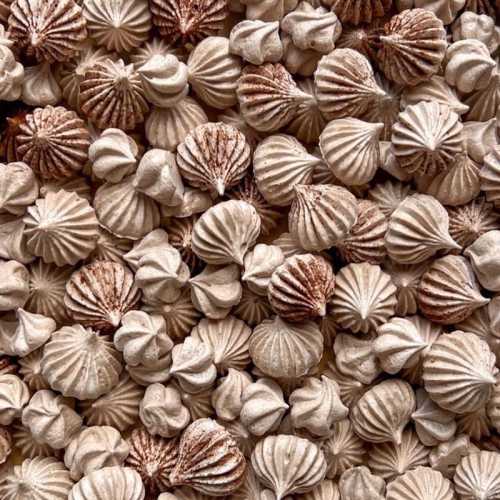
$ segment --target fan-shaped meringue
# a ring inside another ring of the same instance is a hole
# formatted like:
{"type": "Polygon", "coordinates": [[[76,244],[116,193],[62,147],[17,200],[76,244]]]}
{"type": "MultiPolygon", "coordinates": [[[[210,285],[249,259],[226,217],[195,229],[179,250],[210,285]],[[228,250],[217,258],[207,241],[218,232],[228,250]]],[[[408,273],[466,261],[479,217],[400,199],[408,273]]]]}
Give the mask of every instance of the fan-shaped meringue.
{"type": "Polygon", "coordinates": [[[458,465],[453,479],[454,481],[457,493],[463,498],[476,498],[493,499],[500,494],[500,478],[499,474],[500,458],[497,452],[481,451],[467,455],[463,458],[458,465]]]}
{"type": "Polygon", "coordinates": [[[218,418],[224,421],[233,421],[238,419],[243,406],[243,395],[246,389],[252,382],[252,378],[247,372],[237,370],[233,368],[228,368],[226,377],[221,377],[217,386],[213,391],[211,397],[211,401],[218,418]]]}
{"type": "Polygon", "coordinates": [[[29,273],[25,266],[13,260],[8,261],[0,261],[0,276],[3,277],[0,283],[0,311],[7,311],[15,309],[18,307],[23,307],[27,301],[29,296],[29,273]]]}
{"type": "Polygon", "coordinates": [[[13,374],[2,374],[0,377],[0,425],[10,425],[16,418],[20,417],[24,406],[28,403],[30,397],[28,387],[20,378],[13,374]]]}

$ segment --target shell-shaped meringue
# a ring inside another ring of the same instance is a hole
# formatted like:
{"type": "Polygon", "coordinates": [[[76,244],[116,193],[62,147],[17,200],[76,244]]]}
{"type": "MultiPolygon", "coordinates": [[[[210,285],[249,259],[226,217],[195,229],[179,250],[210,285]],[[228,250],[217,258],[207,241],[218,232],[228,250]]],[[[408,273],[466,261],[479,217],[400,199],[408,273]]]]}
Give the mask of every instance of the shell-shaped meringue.
{"type": "Polygon", "coordinates": [[[144,0],[137,1],[133,0],[84,0],[83,5],[83,13],[86,19],[89,36],[96,41],[98,45],[106,46],[107,50],[119,52],[129,52],[147,39],[151,25],[151,15],[148,7],[148,3],[144,0]]]}
{"type": "Polygon", "coordinates": [[[380,88],[374,76],[373,70],[368,59],[356,50],[348,49],[336,49],[321,59],[315,72],[316,94],[320,111],[329,120],[346,117],[359,118],[381,97],[385,95],[384,89],[380,88]]]}
{"type": "Polygon", "coordinates": [[[62,98],[62,91],[51,68],[50,63],[45,62],[36,66],[26,67],[24,73],[24,77],[22,83],[22,91],[21,100],[25,103],[32,106],[37,106],[56,105],[62,98]]]}
{"type": "Polygon", "coordinates": [[[420,194],[408,196],[391,215],[386,236],[386,247],[390,258],[399,263],[412,264],[423,262],[440,250],[451,250],[460,249],[459,245],[452,239],[448,232],[449,222],[448,214],[442,205],[432,196],[420,194]]]}
{"type": "Polygon", "coordinates": [[[65,396],[80,399],[94,399],[104,394],[117,384],[122,370],[119,353],[115,349],[111,341],[106,337],[102,337],[91,330],[86,330],[80,325],[74,325],[70,327],[64,327],[54,333],[49,341],[44,347],[44,352],[41,364],[42,374],[52,388],[60,392],[65,396]]]}
{"type": "Polygon", "coordinates": [[[498,255],[496,251],[500,242],[500,231],[495,230],[487,232],[481,236],[470,246],[465,250],[464,254],[471,262],[475,275],[482,287],[488,290],[497,292],[500,291],[500,283],[498,279],[498,255]]]}
{"type": "Polygon", "coordinates": [[[382,382],[368,390],[358,401],[351,410],[351,419],[355,432],[366,441],[377,443],[392,442],[398,445],[402,442],[403,430],[409,421],[416,405],[415,395],[411,386],[406,382],[400,379],[391,379],[382,382]]]}
{"type": "Polygon", "coordinates": [[[238,81],[242,71],[240,58],[230,53],[230,42],[228,38],[217,36],[211,36],[199,43],[190,54],[187,64],[188,72],[188,81],[196,95],[205,103],[217,109],[226,109],[236,104],[237,100],[236,93],[238,81]]]}
{"type": "Polygon", "coordinates": [[[221,496],[232,493],[243,484],[246,465],[245,459],[231,435],[221,426],[211,419],[199,419],[191,424],[184,432],[179,443],[179,454],[177,462],[170,476],[170,481],[173,486],[187,485],[199,492],[209,495],[221,496]]]}
{"type": "Polygon", "coordinates": [[[142,422],[150,434],[165,437],[173,437],[179,434],[189,423],[191,419],[189,411],[186,407],[182,405],[180,392],[174,387],[170,385],[166,387],[158,383],[156,383],[148,386],[140,405],[139,415],[142,422]]]}
{"type": "Polygon", "coordinates": [[[38,199],[34,206],[28,208],[27,214],[24,218],[26,236],[28,249],[36,255],[41,256],[45,263],[54,263],[59,266],[70,264],[74,265],[80,260],[86,258],[96,246],[98,222],[94,209],[90,206],[89,202],[75,193],[62,190],[54,193],[48,193],[46,197],[38,199]]]}
{"type": "Polygon", "coordinates": [[[16,309],[18,307],[23,307],[29,296],[29,273],[25,266],[13,260],[8,261],[0,261],[0,274],[3,278],[0,283],[0,311],[7,311],[16,309]]]}
{"type": "Polygon", "coordinates": [[[281,420],[289,406],[285,403],[282,389],[274,380],[266,378],[262,378],[257,381],[248,385],[243,391],[241,398],[241,404],[240,421],[251,433],[257,436],[262,436],[269,432],[276,431],[280,424],[281,420]]]}
{"type": "Polygon", "coordinates": [[[117,328],[121,321],[121,317],[128,311],[135,308],[140,298],[140,292],[134,283],[133,275],[130,270],[122,264],[110,261],[96,261],[82,267],[73,273],[66,286],[66,293],[64,302],[70,316],[75,321],[98,330],[109,331],[117,328]]]}
{"type": "Polygon", "coordinates": [[[443,335],[435,341],[424,361],[423,372],[423,379],[425,387],[431,399],[444,409],[460,414],[470,413],[484,407],[490,397],[495,381],[494,375],[498,372],[495,366],[495,357],[484,340],[480,339],[477,335],[468,332],[456,331],[449,334],[443,335]]]}
{"type": "Polygon", "coordinates": [[[332,300],[333,314],[337,322],[344,328],[350,329],[354,333],[360,332],[365,333],[375,329],[390,318],[394,313],[397,301],[396,296],[396,288],[392,282],[390,276],[383,272],[379,266],[365,262],[360,264],[354,263],[342,268],[336,276],[336,285],[332,300]]]}
{"type": "Polygon", "coordinates": [[[63,463],[58,461],[52,457],[33,457],[35,458],[25,460],[19,465],[13,466],[10,470],[6,472],[0,485],[0,495],[5,500],[20,500],[24,499],[37,500],[66,500],[73,484],[69,474],[63,463]]]}
{"type": "Polygon", "coordinates": [[[458,465],[453,479],[457,493],[464,499],[493,499],[500,495],[500,457],[497,452],[482,451],[467,455],[462,459],[458,465]]]}
{"type": "Polygon", "coordinates": [[[278,316],[271,319],[267,319],[255,327],[250,340],[249,350],[253,363],[265,374],[274,377],[298,378],[307,374],[311,368],[318,364],[323,352],[323,339],[318,326],[310,321],[297,324],[287,323],[278,316]]]}
{"type": "Polygon", "coordinates": [[[449,255],[434,261],[428,269],[422,276],[418,289],[418,301],[419,309],[425,317],[439,324],[454,324],[459,323],[471,315],[474,310],[488,303],[489,299],[482,296],[472,268],[465,257],[453,255],[449,255]]]}
{"type": "Polygon", "coordinates": [[[387,78],[400,84],[412,86],[429,79],[438,72],[446,50],[446,32],[442,22],[433,12],[418,8],[405,10],[399,14],[395,15],[384,27],[384,34],[380,37],[381,47],[378,52],[377,58],[382,70],[387,78]]]}
{"type": "Polygon", "coordinates": [[[22,416],[22,424],[29,429],[35,440],[41,443],[49,444],[53,449],[61,449],[66,447],[74,436],[80,430],[82,423],[82,418],[72,409],[64,403],[63,397],[49,390],[42,390],[35,393],[24,410],[22,416]]]}
{"type": "Polygon", "coordinates": [[[135,172],[137,164],[137,157],[139,153],[137,145],[133,139],[120,129],[112,128],[108,128],[102,132],[100,136],[92,143],[89,149],[89,159],[92,165],[92,173],[97,177],[105,180],[109,182],[119,182],[125,177],[135,172]]]}
{"type": "Polygon", "coordinates": [[[145,495],[144,486],[138,473],[130,468],[126,468],[121,466],[115,466],[111,467],[105,467],[91,473],[83,478],[73,486],[67,500],[143,500],[145,495]]]}
{"type": "Polygon", "coordinates": [[[251,329],[242,321],[232,316],[228,316],[223,319],[217,320],[211,320],[207,318],[202,319],[191,331],[191,336],[208,346],[212,349],[214,358],[213,361],[219,372],[225,373],[230,368],[241,370],[245,369],[250,362],[249,347],[249,339],[251,335],[251,329]]]}
{"type": "Polygon", "coordinates": [[[344,472],[340,478],[339,483],[339,490],[342,499],[357,500],[362,500],[366,499],[375,500],[384,500],[385,496],[385,481],[380,477],[374,476],[366,466],[358,466],[344,472]]]}
{"type": "Polygon", "coordinates": [[[416,469],[407,472],[390,483],[387,488],[387,500],[453,500],[455,497],[452,486],[449,480],[443,477],[441,473],[428,467],[417,467],[416,469]]]}
{"type": "Polygon", "coordinates": [[[16,61],[14,53],[12,52],[10,48],[0,43],[0,98],[4,101],[14,101],[20,98],[22,94],[22,87],[24,79],[25,70],[22,64],[16,61]]]}
{"type": "Polygon", "coordinates": [[[255,180],[259,190],[266,201],[272,205],[281,206],[289,206],[295,197],[294,186],[312,184],[313,172],[320,162],[316,156],[309,154],[304,146],[294,137],[283,134],[277,134],[269,137],[260,142],[254,153],[254,166],[255,180]]]}
{"type": "Polygon", "coordinates": [[[227,188],[235,186],[243,179],[250,164],[250,147],[243,133],[231,125],[222,122],[201,124],[193,130],[177,148],[177,165],[183,178],[192,186],[215,193],[222,196],[227,188]]]}
{"type": "Polygon", "coordinates": [[[305,493],[311,490],[323,480],[326,472],[326,462],[323,453],[317,445],[310,441],[296,436],[279,434],[275,436],[268,436],[257,443],[251,458],[252,464],[256,474],[262,484],[272,490],[277,500],[284,500],[287,495],[305,493]]]}
{"type": "Polygon", "coordinates": [[[233,421],[238,419],[243,405],[243,395],[245,390],[252,382],[252,378],[247,372],[237,370],[233,368],[229,368],[225,377],[221,377],[217,386],[213,391],[211,397],[211,401],[218,418],[224,421],[233,421]]]}
{"type": "Polygon", "coordinates": [[[22,162],[16,162],[14,163],[0,164],[0,213],[7,213],[20,216],[25,212],[27,206],[31,205],[35,201],[38,196],[38,183],[32,169],[22,162]]]}
{"type": "Polygon", "coordinates": [[[490,53],[494,53],[500,42],[498,35],[495,29],[495,24],[493,19],[487,15],[465,10],[455,21],[452,26],[452,31],[453,41],[457,41],[471,39],[479,40],[487,46],[490,53]]]}
{"type": "Polygon", "coordinates": [[[234,262],[242,266],[244,255],[255,242],[260,232],[260,218],[254,207],[247,202],[234,200],[229,200],[218,204],[206,211],[195,224],[192,239],[192,246],[194,253],[209,264],[229,264],[234,262]]]}
{"type": "Polygon", "coordinates": [[[331,298],[334,291],[335,279],[331,265],[323,257],[311,254],[290,256],[272,274],[268,289],[268,299],[273,309],[283,320],[295,323],[326,315],[326,307],[331,298]]]}
{"type": "Polygon", "coordinates": [[[87,475],[96,470],[106,467],[122,465],[129,452],[129,447],[116,428],[108,426],[96,426],[85,428],[72,440],[66,449],[64,457],[65,466],[70,470],[70,475],[73,480],[78,481],[83,475],[87,475]]]}
{"type": "Polygon", "coordinates": [[[0,377],[0,425],[10,425],[16,418],[20,417],[24,406],[28,403],[30,397],[28,387],[20,378],[13,374],[2,374],[0,377]]]}
{"type": "Polygon", "coordinates": [[[274,245],[258,244],[244,256],[244,272],[242,276],[242,281],[244,281],[250,290],[256,294],[266,296],[271,277],[274,271],[283,264],[285,257],[280,247],[274,245]]]}
{"type": "Polygon", "coordinates": [[[172,365],[169,373],[177,379],[182,389],[190,393],[200,392],[212,385],[216,378],[217,373],[216,368],[213,362],[214,358],[214,354],[211,346],[194,337],[188,336],[183,343],[175,346],[172,350],[172,365]]]}

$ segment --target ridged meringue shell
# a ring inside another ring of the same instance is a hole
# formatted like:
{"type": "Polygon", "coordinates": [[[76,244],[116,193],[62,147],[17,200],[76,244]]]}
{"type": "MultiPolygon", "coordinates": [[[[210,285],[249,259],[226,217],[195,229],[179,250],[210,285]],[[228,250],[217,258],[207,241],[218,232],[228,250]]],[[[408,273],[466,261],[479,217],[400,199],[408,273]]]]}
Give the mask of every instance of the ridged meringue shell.
{"type": "Polygon", "coordinates": [[[407,197],[410,192],[410,186],[401,182],[390,180],[374,185],[368,192],[368,198],[376,203],[384,215],[388,218],[405,198],[407,197]]]}
{"type": "Polygon", "coordinates": [[[211,403],[218,418],[224,421],[233,421],[238,419],[243,405],[243,395],[245,390],[252,382],[251,376],[245,371],[240,371],[233,368],[228,368],[227,375],[220,378],[217,386],[213,391],[211,397],[211,403]]]}
{"type": "Polygon", "coordinates": [[[23,66],[21,63],[17,62],[13,53],[10,48],[0,43],[0,98],[4,101],[14,101],[20,98],[22,94],[22,88],[25,71],[23,66]]]}
{"type": "Polygon", "coordinates": [[[480,499],[493,499],[500,494],[500,457],[497,452],[481,451],[480,452],[471,454],[463,458],[458,465],[453,479],[457,493],[463,498],[480,499]]]}
{"type": "Polygon", "coordinates": [[[253,327],[272,316],[272,309],[268,301],[266,296],[257,295],[245,286],[243,286],[242,291],[241,298],[238,304],[232,309],[235,316],[244,321],[249,325],[253,327]]]}
{"type": "Polygon", "coordinates": [[[384,480],[380,477],[373,475],[366,466],[358,466],[344,472],[340,478],[339,487],[341,498],[352,500],[362,500],[366,499],[375,500],[384,500],[385,486],[384,480]]]}
{"type": "Polygon", "coordinates": [[[256,294],[266,296],[271,277],[273,273],[279,266],[283,264],[285,257],[282,251],[278,246],[262,244],[257,244],[254,248],[245,255],[244,262],[244,272],[242,276],[242,281],[244,281],[250,290],[256,294]]]}
{"type": "Polygon", "coordinates": [[[361,4],[353,0],[327,0],[322,2],[332,7],[332,11],[334,11],[343,23],[357,25],[361,23],[371,23],[376,20],[376,18],[384,16],[390,10],[392,2],[391,0],[367,0],[366,3],[361,4]]]}
{"type": "Polygon", "coordinates": [[[464,254],[471,262],[475,275],[482,287],[488,290],[497,292],[500,291],[500,284],[498,280],[498,261],[496,249],[500,243],[500,231],[496,230],[487,232],[481,236],[465,250],[464,254]]]}
{"type": "Polygon", "coordinates": [[[24,406],[28,403],[30,396],[28,386],[17,376],[13,374],[2,374],[0,377],[0,425],[9,425],[20,416],[24,406]]]}

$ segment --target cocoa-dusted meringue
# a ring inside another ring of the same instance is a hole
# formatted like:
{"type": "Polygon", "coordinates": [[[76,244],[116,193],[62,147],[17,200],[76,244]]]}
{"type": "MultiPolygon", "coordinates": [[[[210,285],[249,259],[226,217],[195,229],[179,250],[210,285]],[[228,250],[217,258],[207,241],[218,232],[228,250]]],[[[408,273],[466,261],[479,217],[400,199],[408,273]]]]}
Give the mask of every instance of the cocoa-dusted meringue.
{"type": "Polygon", "coordinates": [[[408,196],[391,215],[386,236],[386,246],[389,257],[398,263],[409,264],[416,264],[426,260],[441,250],[457,250],[461,247],[452,239],[448,232],[449,222],[448,214],[442,205],[432,196],[420,194],[408,196]]]}
{"type": "Polygon", "coordinates": [[[441,21],[434,13],[427,10],[415,8],[406,10],[392,17],[390,21],[384,26],[384,34],[380,37],[381,47],[377,54],[378,61],[386,77],[400,84],[412,86],[429,79],[438,72],[446,50],[446,32],[441,21]]]}
{"type": "Polygon", "coordinates": [[[456,469],[453,479],[457,493],[463,498],[479,498],[492,499],[500,493],[500,478],[498,472],[500,464],[500,458],[497,452],[483,451],[477,453],[473,453],[462,458],[456,469]]]}
{"type": "Polygon", "coordinates": [[[172,485],[177,486],[187,485],[199,492],[209,495],[221,496],[232,493],[240,487],[244,479],[246,461],[231,435],[221,426],[211,419],[199,419],[191,424],[184,432],[179,443],[179,453],[176,465],[172,471],[169,478],[172,485]]]}
{"type": "Polygon", "coordinates": [[[10,425],[15,419],[20,417],[24,406],[28,403],[30,396],[28,386],[17,376],[13,374],[0,374],[0,425],[10,425]]]}
{"type": "Polygon", "coordinates": [[[0,99],[3,101],[14,101],[20,98],[22,94],[22,87],[25,71],[23,66],[21,63],[17,62],[13,53],[10,48],[0,43],[0,99]]]}
{"type": "Polygon", "coordinates": [[[257,436],[262,436],[266,434],[277,430],[286,411],[289,407],[284,400],[283,392],[279,385],[273,380],[268,378],[262,378],[248,385],[243,391],[241,397],[241,404],[242,402],[240,417],[241,423],[253,434],[257,436]]]}
{"type": "Polygon", "coordinates": [[[294,186],[311,184],[314,170],[320,162],[316,156],[309,154],[304,146],[294,137],[283,134],[270,136],[259,143],[254,154],[254,168],[255,180],[258,188],[265,200],[272,205],[281,206],[289,206],[295,197],[294,186]]]}
{"type": "Polygon", "coordinates": [[[385,481],[380,477],[373,475],[366,466],[358,466],[344,472],[340,478],[339,483],[339,490],[342,498],[356,500],[360,500],[369,498],[371,500],[384,500],[385,496],[385,481]]]}
{"type": "Polygon", "coordinates": [[[122,264],[110,261],[96,261],[82,267],[73,273],[66,286],[66,293],[64,302],[69,314],[73,320],[90,327],[105,331],[116,329],[119,325],[122,317],[127,311],[135,308],[140,298],[140,292],[134,284],[132,272],[122,264]]]}
{"type": "Polygon", "coordinates": [[[257,295],[247,287],[243,285],[242,290],[241,298],[238,304],[234,307],[232,311],[235,316],[244,321],[249,325],[253,327],[272,316],[272,309],[266,296],[257,295]]]}
{"type": "Polygon", "coordinates": [[[81,477],[104,467],[117,466],[122,465],[129,452],[129,446],[121,436],[119,431],[112,427],[108,426],[95,426],[82,429],[72,440],[67,447],[64,456],[64,461],[66,466],[70,471],[70,476],[74,481],[78,481],[81,477]]]}
{"type": "Polygon", "coordinates": [[[484,14],[480,14],[470,11],[464,11],[455,21],[452,26],[452,34],[454,43],[455,41],[474,39],[482,42],[487,46],[490,53],[493,53],[498,47],[500,40],[497,32],[496,32],[494,19],[484,14]]]}
{"type": "Polygon", "coordinates": [[[496,230],[492,231],[488,231],[478,238],[465,250],[464,254],[471,261],[474,273],[481,285],[488,290],[497,292],[500,291],[500,284],[498,280],[497,267],[498,266],[497,259],[498,259],[496,250],[500,242],[500,231],[496,230]]]}
{"type": "Polygon", "coordinates": [[[13,260],[7,261],[0,261],[0,274],[3,278],[0,283],[0,311],[6,311],[13,310],[19,307],[23,307],[27,301],[29,296],[29,273],[25,266],[13,260]]]}
{"type": "Polygon", "coordinates": [[[403,429],[409,421],[416,405],[415,395],[411,386],[406,382],[400,379],[390,379],[377,384],[367,391],[358,401],[351,410],[351,419],[355,432],[366,441],[377,443],[386,442],[392,442],[398,445],[402,442],[403,429]]]}
{"type": "Polygon", "coordinates": [[[213,391],[211,397],[211,402],[216,414],[218,418],[224,421],[233,421],[238,419],[243,406],[243,395],[246,388],[253,382],[251,377],[247,372],[237,370],[233,368],[228,368],[227,375],[220,378],[217,386],[213,391]]]}
{"type": "Polygon", "coordinates": [[[38,196],[39,186],[33,171],[24,162],[13,162],[15,163],[0,164],[0,170],[1,174],[0,181],[0,213],[7,213],[19,216],[25,213],[26,207],[32,204],[38,196]]]}
{"type": "Polygon", "coordinates": [[[369,59],[374,60],[376,55],[376,51],[378,43],[378,37],[382,30],[383,24],[383,19],[378,19],[368,25],[365,24],[356,26],[345,24],[342,27],[342,32],[336,43],[337,48],[347,48],[355,50],[359,52],[369,59]]]}
{"type": "Polygon", "coordinates": [[[284,500],[287,495],[305,493],[311,490],[323,480],[326,472],[326,462],[323,453],[318,446],[309,440],[292,435],[278,434],[280,435],[268,436],[258,442],[251,457],[252,465],[261,483],[272,490],[277,500],[284,500]]]}
{"type": "Polygon", "coordinates": [[[254,248],[245,255],[244,262],[244,272],[241,279],[245,282],[249,289],[256,294],[266,296],[271,277],[274,271],[283,264],[285,257],[282,251],[278,246],[262,244],[257,244],[254,248]]]}

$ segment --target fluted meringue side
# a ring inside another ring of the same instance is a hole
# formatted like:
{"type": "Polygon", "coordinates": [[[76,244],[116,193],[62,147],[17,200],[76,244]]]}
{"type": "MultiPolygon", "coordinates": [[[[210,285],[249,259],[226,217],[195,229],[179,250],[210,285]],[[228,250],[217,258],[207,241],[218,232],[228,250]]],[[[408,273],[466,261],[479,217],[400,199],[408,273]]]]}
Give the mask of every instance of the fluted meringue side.
{"type": "Polygon", "coordinates": [[[17,376],[13,374],[2,374],[0,377],[0,425],[10,425],[15,419],[20,417],[24,407],[28,403],[30,396],[28,386],[17,376]]]}

